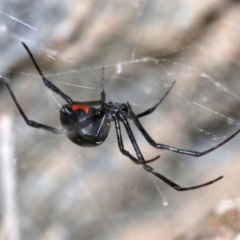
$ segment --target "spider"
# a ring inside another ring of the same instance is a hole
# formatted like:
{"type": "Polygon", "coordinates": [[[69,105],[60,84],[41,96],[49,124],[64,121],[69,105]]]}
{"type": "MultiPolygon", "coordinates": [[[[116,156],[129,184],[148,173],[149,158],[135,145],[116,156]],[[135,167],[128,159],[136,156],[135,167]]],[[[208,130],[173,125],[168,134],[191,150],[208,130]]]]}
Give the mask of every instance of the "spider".
{"type": "Polygon", "coordinates": [[[106,97],[104,87],[105,74],[104,67],[101,68],[101,87],[100,100],[80,102],[74,101],[46,78],[26,44],[22,42],[23,47],[25,48],[35,67],[43,81],[44,85],[63,98],[67,103],[62,106],[60,110],[60,121],[62,125],[62,129],[58,129],[54,127],[48,126],[28,119],[17,100],[11,88],[5,78],[2,77],[3,81],[7,88],[16,106],[27,125],[31,127],[43,129],[51,132],[55,134],[65,134],[69,140],[82,147],[93,147],[99,145],[105,141],[109,133],[111,122],[114,122],[119,149],[122,154],[126,156],[136,164],[141,165],[146,171],[151,173],[163,181],[177,191],[183,191],[197,189],[211,184],[223,178],[223,175],[211,181],[198,185],[190,187],[182,187],[167,178],[148,165],[148,163],[153,162],[161,156],[158,156],[147,161],[143,156],[133,133],[129,124],[128,119],[132,120],[149,144],[155,148],[192,156],[199,157],[211,152],[226,143],[239,133],[240,129],[219,144],[207,150],[202,152],[180,149],[159,143],[156,143],[150,136],[139,121],[139,118],[152,113],[163,101],[171,91],[176,81],[174,81],[159,101],[152,107],[138,114],[134,113],[129,102],[124,103],[112,102],[106,102],[106,97]],[[120,122],[123,124],[136,154],[137,158],[125,150],[122,138],[120,122]],[[98,108],[93,106],[101,106],[98,108]]]}

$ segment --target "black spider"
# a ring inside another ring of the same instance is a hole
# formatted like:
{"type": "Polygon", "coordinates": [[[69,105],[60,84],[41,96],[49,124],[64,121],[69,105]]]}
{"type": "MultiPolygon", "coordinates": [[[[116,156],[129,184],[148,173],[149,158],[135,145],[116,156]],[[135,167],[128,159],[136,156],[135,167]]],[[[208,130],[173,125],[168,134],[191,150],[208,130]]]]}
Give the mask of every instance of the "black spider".
{"type": "Polygon", "coordinates": [[[13,100],[26,123],[28,125],[35,128],[40,128],[51,132],[55,134],[65,134],[71,141],[80,146],[87,147],[97,146],[105,141],[110,130],[111,122],[115,123],[116,132],[119,148],[122,154],[131,159],[135,164],[139,164],[146,170],[162,180],[176,190],[180,191],[191,190],[209,185],[221,179],[223,176],[217,178],[213,180],[203,184],[186,188],[181,187],[165,177],[146,164],[153,161],[160,157],[160,155],[150,160],[145,160],[140,150],[136,140],[129,124],[128,119],[132,120],[144,137],[153,147],[191,156],[198,157],[202,156],[218,148],[227,142],[240,132],[239,130],[223,141],[214,147],[202,152],[193,151],[176,148],[159,143],[156,143],[145,130],[139,120],[139,118],[147,115],[153,112],[162,102],[173,88],[175,80],[171,85],[162,98],[154,106],[139,114],[134,113],[129,103],[105,102],[104,79],[104,66],[101,70],[101,99],[96,101],[78,102],[74,101],[48,80],[46,78],[37,64],[32,54],[26,44],[22,43],[34,64],[46,87],[50,88],[54,92],[60,95],[67,103],[60,108],[60,119],[63,129],[59,129],[36,122],[28,119],[19,104],[15,96],[8,83],[3,79],[6,86],[13,100]],[[124,146],[121,133],[120,122],[122,122],[130,139],[137,156],[137,159],[124,149],[124,146]],[[92,107],[98,105],[101,107],[99,108],[92,107]]]}

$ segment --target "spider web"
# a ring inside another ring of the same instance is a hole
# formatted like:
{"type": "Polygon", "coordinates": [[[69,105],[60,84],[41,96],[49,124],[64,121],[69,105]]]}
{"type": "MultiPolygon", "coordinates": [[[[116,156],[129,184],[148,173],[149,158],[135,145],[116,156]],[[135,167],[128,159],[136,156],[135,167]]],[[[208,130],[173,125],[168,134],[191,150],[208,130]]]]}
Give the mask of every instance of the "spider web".
{"type": "MultiPolygon", "coordinates": [[[[10,79],[10,84],[27,116],[31,119],[52,126],[60,127],[59,118],[59,107],[64,103],[63,99],[46,89],[21,44],[22,40],[28,45],[45,75],[65,93],[78,101],[96,100],[100,98],[100,70],[103,63],[105,67],[106,77],[105,85],[107,100],[119,102],[129,101],[137,114],[154,105],[164,94],[173,81],[178,80],[172,91],[154,113],[141,119],[142,124],[156,142],[185,149],[203,151],[219,143],[239,128],[239,41],[239,3],[213,0],[199,3],[191,1],[120,1],[112,2],[103,0],[99,1],[24,1],[0,3],[0,54],[1,58],[0,75],[10,79]]],[[[0,106],[1,118],[6,115],[12,124],[10,136],[14,142],[9,144],[15,158],[10,156],[10,169],[6,170],[1,166],[2,185],[1,196],[1,226],[0,235],[4,240],[9,231],[16,233],[8,239],[94,239],[175,239],[196,223],[220,201],[230,198],[239,197],[237,136],[227,144],[215,151],[200,158],[194,158],[152,148],[144,139],[135,126],[131,124],[133,131],[145,158],[149,159],[159,154],[161,158],[150,165],[155,169],[168,178],[184,187],[201,184],[222,175],[224,179],[208,187],[193,191],[179,193],[123,156],[118,149],[114,125],[107,140],[97,148],[82,148],[73,144],[64,137],[28,127],[20,116],[5,87],[1,84],[1,101],[0,106]],[[8,195],[12,201],[12,205],[6,205],[8,195]],[[8,181],[13,184],[6,188],[8,181]],[[14,220],[14,224],[8,224],[14,220]]],[[[123,130],[124,144],[125,148],[134,153],[131,143],[123,130]]],[[[2,128],[6,128],[5,122],[1,120],[2,128]]],[[[7,139],[4,134],[2,141],[6,143],[7,139]]]]}

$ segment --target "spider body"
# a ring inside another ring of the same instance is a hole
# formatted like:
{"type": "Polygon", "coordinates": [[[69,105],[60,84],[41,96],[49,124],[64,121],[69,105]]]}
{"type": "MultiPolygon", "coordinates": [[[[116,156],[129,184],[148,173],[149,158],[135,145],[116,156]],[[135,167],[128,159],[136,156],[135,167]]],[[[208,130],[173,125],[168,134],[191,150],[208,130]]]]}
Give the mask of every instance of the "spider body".
{"type": "Polygon", "coordinates": [[[61,107],[60,112],[60,121],[62,125],[66,132],[66,136],[73,142],[78,145],[84,147],[92,147],[97,146],[103,143],[106,139],[109,133],[111,122],[115,120],[116,117],[120,117],[122,115],[127,115],[128,111],[128,106],[125,104],[114,102],[105,103],[99,108],[91,107],[87,105],[83,105],[77,102],[73,102],[72,104],[66,104],[61,107]]]}
{"type": "Polygon", "coordinates": [[[209,185],[221,179],[223,175],[213,180],[196,186],[188,187],[181,187],[158,172],[147,164],[161,157],[159,156],[146,161],[142,154],[128,121],[131,120],[142,134],[146,140],[152,147],[177,153],[196,157],[200,157],[213,151],[229,141],[239,133],[240,129],[224,140],[215,146],[211,148],[201,152],[189,150],[181,149],[155,142],[144,128],[138,118],[140,118],[150,114],[159,106],[169,93],[175,84],[175,81],[173,82],[164,95],[154,106],[141,113],[137,114],[134,113],[129,103],[106,102],[104,86],[104,67],[102,67],[101,76],[101,95],[100,100],[84,102],[78,102],[74,101],[45,77],[26,44],[22,43],[47,88],[56,93],[68,103],[63,105],[60,110],[60,121],[62,125],[62,129],[60,129],[42,124],[28,119],[17,100],[11,88],[5,78],[1,77],[8,90],[11,97],[27,125],[31,127],[43,129],[51,132],[55,134],[65,134],[71,141],[80,146],[85,147],[93,147],[99,145],[105,141],[109,133],[111,122],[114,122],[119,149],[123,155],[127,157],[136,164],[142,166],[144,170],[154,175],[176,190],[181,191],[191,190],[209,185]],[[123,125],[131,142],[136,155],[136,158],[124,148],[121,131],[120,123],[123,125]],[[100,106],[97,108],[94,106],[100,106]]]}

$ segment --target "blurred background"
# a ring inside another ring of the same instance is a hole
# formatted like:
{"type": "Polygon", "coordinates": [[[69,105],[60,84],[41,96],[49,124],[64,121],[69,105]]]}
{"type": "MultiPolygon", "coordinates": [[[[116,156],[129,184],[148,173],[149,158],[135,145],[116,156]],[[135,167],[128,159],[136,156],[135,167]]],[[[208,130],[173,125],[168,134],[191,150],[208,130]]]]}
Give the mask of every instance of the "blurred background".
{"type": "MultiPolygon", "coordinates": [[[[166,91],[173,81],[178,80],[172,91],[154,113],[141,119],[142,124],[156,142],[191,150],[202,151],[214,146],[240,128],[240,81],[240,2],[231,0],[184,1],[130,0],[112,1],[106,0],[70,1],[56,0],[17,0],[0,2],[0,75],[6,77],[28,118],[44,124],[60,128],[59,115],[59,106],[66,102],[46,88],[23,47],[21,41],[28,45],[45,75],[64,92],[76,101],[87,101],[100,99],[100,66],[105,65],[106,80],[105,86],[108,101],[130,102],[136,114],[154,105],[166,91]]],[[[155,149],[149,145],[133,124],[132,129],[146,160],[160,154],[161,158],[150,165],[162,174],[183,187],[188,187],[206,182],[223,175],[223,179],[208,187],[186,192],[177,192],[159,179],[148,173],[119,153],[114,124],[106,141],[97,148],[83,148],[73,144],[65,137],[27,126],[15,106],[4,84],[0,82],[0,107],[1,129],[6,129],[10,123],[8,135],[2,134],[2,149],[7,139],[13,137],[8,146],[14,155],[10,159],[10,171],[1,166],[0,223],[0,239],[83,240],[136,240],[217,239],[239,239],[240,225],[240,190],[239,135],[220,148],[200,158],[192,157],[155,149]],[[14,237],[7,237],[9,226],[8,214],[12,214],[13,223],[9,225],[14,237]],[[12,201],[12,211],[7,211],[8,196],[12,201]],[[12,193],[8,193],[8,184],[12,185],[12,193]]],[[[130,141],[123,131],[125,148],[134,154],[130,141]]]]}

